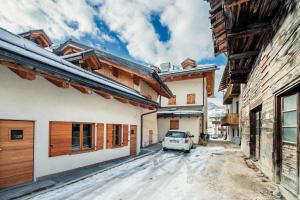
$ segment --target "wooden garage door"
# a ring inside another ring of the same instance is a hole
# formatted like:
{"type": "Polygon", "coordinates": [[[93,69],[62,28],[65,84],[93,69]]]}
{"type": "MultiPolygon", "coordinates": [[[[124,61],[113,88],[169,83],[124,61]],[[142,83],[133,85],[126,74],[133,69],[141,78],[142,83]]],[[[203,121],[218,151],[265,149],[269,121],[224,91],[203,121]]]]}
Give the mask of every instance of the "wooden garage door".
{"type": "Polygon", "coordinates": [[[130,155],[136,155],[137,153],[137,126],[135,125],[131,125],[130,128],[130,155]]]}
{"type": "Polygon", "coordinates": [[[16,121],[0,120],[0,188],[3,188],[23,183],[30,182],[33,180],[33,143],[34,123],[29,121],[16,121]]]}

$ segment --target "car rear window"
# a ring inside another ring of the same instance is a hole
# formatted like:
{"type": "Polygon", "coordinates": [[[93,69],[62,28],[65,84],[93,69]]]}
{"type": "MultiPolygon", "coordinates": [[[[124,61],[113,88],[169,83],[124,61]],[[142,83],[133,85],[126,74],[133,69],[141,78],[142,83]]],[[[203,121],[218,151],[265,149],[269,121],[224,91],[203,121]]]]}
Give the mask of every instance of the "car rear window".
{"type": "Polygon", "coordinates": [[[168,131],[166,135],[166,137],[179,138],[186,138],[186,136],[185,132],[173,131],[168,131]]]}

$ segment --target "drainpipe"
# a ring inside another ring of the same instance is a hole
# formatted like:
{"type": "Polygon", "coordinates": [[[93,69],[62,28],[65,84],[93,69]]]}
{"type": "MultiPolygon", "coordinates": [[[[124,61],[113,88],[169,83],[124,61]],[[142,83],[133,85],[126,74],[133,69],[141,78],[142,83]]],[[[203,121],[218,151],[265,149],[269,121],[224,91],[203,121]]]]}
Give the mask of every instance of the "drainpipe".
{"type": "MultiPolygon", "coordinates": [[[[156,113],[158,109],[156,107],[155,110],[147,113],[142,114],[141,117],[141,128],[140,132],[141,132],[140,144],[140,148],[143,148],[143,117],[150,114],[156,113]]],[[[159,101],[159,107],[161,107],[161,98],[162,88],[160,84],[160,88],[159,101]]]]}

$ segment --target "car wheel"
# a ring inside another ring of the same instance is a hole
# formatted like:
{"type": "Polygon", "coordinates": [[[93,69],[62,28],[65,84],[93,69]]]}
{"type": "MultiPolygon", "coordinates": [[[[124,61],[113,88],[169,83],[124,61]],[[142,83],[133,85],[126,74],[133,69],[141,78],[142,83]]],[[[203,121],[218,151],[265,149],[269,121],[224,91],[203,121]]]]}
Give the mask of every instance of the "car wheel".
{"type": "Polygon", "coordinates": [[[168,149],[167,148],[163,148],[163,151],[167,151],[168,149]]]}
{"type": "Polygon", "coordinates": [[[184,153],[190,153],[190,148],[189,150],[185,150],[184,153]]]}

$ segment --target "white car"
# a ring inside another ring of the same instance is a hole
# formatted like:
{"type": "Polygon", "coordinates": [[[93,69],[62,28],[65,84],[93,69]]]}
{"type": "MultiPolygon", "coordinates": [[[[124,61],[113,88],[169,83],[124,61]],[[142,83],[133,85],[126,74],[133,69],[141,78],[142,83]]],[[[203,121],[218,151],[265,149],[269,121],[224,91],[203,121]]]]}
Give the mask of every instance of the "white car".
{"type": "Polygon", "coordinates": [[[193,148],[193,143],[192,138],[195,137],[188,132],[189,131],[179,130],[169,130],[166,134],[164,139],[162,143],[163,149],[165,151],[169,149],[180,150],[182,150],[187,153],[193,148]]]}

